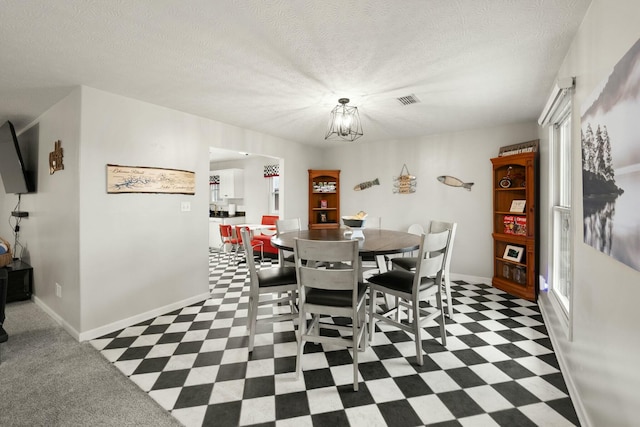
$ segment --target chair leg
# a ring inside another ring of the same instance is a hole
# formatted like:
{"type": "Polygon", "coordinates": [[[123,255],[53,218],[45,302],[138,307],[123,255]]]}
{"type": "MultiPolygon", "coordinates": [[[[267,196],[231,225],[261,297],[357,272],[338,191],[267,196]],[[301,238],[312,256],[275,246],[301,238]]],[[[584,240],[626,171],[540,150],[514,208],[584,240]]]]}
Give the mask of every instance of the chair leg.
{"type": "Polygon", "coordinates": [[[352,346],[353,352],[353,390],[358,391],[359,384],[358,381],[358,364],[359,342],[358,338],[359,334],[359,328],[358,326],[360,314],[355,312],[355,316],[352,320],[352,326],[353,342],[352,346]]]}
{"type": "Polygon", "coordinates": [[[369,306],[369,317],[368,321],[369,323],[368,338],[369,342],[372,342],[374,331],[375,333],[375,318],[374,314],[376,311],[377,306],[376,301],[376,293],[378,292],[370,288],[369,291],[370,292],[369,299],[370,297],[369,306]]]}
{"type": "Polygon", "coordinates": [[[297,338],[297,347],[296,370],[296,379],[299,379],[301,368],[301,360],[303,353],[304,339],[303,337],[306,333],[306,316],[302,307],[302,303],[300,303],[299,314],[299,322],[297,338]]]}
{"type": "Polygon", "coordinates": [[[451,293],[451,285],[450,281],[449,276],[450,275],[446,274],[443,279],[445,290],[447,306],[448,317],[453,320],[453,307],[451,293]]]}
{"type": "Polygon", "coordinates": [[[250,298],[249,306],[249,310],[250,316],[248,320],[249,322],[249,340],[248,351],[252,352],[254,346],[255,334],[257,323],[258,306],[259,298],[259,294],[250,298]]]}
{"type": "Polygon", "coordinates": [[[421,332],[419,308],[419,300],[415,297],[412,303],[413,319],[414,336],[416,348],[416,353],[417,361],[418,365],[423,366],[423,359],[421,339],[421,332]]]}
{"type": "Polygon", "coordinates": [[[446,339],[445,318],[444,309],[442,303],[442,297],[441,292],[437,292],[436,297],[440,312],[440,325],[441,341],[443,346],[446,346],[446,339]]]}

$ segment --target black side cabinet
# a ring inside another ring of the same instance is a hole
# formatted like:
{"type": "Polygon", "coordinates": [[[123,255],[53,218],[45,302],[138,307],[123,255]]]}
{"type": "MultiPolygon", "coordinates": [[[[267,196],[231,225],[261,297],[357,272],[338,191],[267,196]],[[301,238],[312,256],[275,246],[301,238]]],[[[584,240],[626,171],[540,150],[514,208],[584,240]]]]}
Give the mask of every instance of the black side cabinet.
{"type": "Polygon", "coordinates": [[[12,263],[2,268],[8,271],[7,302],[30,299],[32,293],[33,279],[33,268],[28,264],[22,261],[13,261],[12,263]]]}

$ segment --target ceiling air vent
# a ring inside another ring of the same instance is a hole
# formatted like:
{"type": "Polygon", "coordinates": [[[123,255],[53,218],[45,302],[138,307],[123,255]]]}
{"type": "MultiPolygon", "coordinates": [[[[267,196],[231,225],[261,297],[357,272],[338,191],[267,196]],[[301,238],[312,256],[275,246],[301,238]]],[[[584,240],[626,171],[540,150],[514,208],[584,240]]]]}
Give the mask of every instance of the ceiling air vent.
{"type": "Polygon", "coordinates": [[[398,101],[403,105],[409,105],[419,103],[420,101],[414,94],[410,94],[412,95],[409,95],[397,98],[398,101]]]}

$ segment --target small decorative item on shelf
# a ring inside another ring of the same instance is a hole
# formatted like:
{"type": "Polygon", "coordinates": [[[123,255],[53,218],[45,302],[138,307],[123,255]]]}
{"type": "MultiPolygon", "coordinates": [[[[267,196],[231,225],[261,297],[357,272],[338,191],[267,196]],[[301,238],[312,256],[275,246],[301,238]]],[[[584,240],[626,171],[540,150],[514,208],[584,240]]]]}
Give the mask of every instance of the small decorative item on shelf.
{"type": "Polygon", "coordinates": [[[516,283],[521,284],[525,284],[526,282],[526,274],[525,269],[521,266],[517,266],[513,268],[513,279],[516,283]]]}
{"type": "Polygon", "coordinates": [[[326,223],[327,221],[327,214],[325,213],[320,213],[320,222],[322,223],[326,223]]]}
{"type": "Polygon", "coordinates": [[[506,245],[505,250],[503,256],[504,259],[515,262],[520,262],[522,259],[524,248],[522,247],[517,246],[513,245],[506,245]]]}
{"type": "Polygon", "coordinates": [[[511,204],[510,211],[510,212],[519,213],[523,213],[525,208],[526,202],[526,200],[513,200],[511,204]]]}
{"type": "Polygon", "coordinates": [[[503,270],[502,275],[505,279],[509,279],[510,277],[510,265],[505,263],[503,265],[503,270]]]}
{"type": "Polygon", "coordinates": [[[523,216],[505,215],[503,219],[504,228],[503,231],[504,234],[522,235],[523,236],[527,235],[527,219],[523,216]]]}
{"type": "Polygon", "coordinates": [[[508,188],[511,187],[512,183],[510,173],[511,175],[512,168],[513,167],[509,166],[507,171],[507,175],[502,178],[499,183],[500,187],[504,188],[508,188]]]}
{"type": "Polygon", "coordinates": [[[323,199],[324,200],[320,200],[320,207],[323,208],[327,208],[328,206],[328,204],[327,200],[323,199]]]}

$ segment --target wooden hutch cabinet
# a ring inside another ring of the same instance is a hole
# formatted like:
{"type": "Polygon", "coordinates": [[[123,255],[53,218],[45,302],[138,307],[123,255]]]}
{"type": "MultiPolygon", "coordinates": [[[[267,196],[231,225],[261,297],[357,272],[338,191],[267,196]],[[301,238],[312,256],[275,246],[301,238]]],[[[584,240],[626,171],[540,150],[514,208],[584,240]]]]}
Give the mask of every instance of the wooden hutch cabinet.
{"type": "Polygon", "coordinates": [[[537,151],[527,153],[508,155],[491,159],[493,167],[492,175],[493,195],[493,221],[494,273],[492,281],[493,286],[515,296],[536,302],[538,290],[538,270],[537,266],[538,250],[536,241],[538,234],[537,206],[538,192],[537,151]]]}
{"type": "Polygon", "coordinates": [[[309,220],[308,229],[328,229],[340,227],[340,170],[308,170],[308,175],[309,210],[308,215],[309,220]]]}

